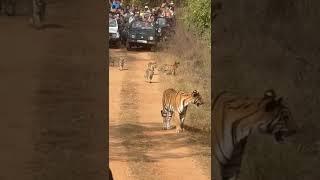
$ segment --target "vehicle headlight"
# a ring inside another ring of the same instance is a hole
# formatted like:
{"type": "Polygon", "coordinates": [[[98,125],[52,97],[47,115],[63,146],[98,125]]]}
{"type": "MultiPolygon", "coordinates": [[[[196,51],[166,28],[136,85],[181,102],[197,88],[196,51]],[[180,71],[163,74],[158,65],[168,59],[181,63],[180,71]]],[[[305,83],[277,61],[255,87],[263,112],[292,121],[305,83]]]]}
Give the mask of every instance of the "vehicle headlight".
{"type": "Polygon", "coordinates": [[[131,35],[131,38],[135,38],[135,35],[131,35]]]}
{"type": "Polygon", "coordinates": [[[153,40],[154,39],[152,35],[151,37],[150,35],[149,40],[153,40]]]}

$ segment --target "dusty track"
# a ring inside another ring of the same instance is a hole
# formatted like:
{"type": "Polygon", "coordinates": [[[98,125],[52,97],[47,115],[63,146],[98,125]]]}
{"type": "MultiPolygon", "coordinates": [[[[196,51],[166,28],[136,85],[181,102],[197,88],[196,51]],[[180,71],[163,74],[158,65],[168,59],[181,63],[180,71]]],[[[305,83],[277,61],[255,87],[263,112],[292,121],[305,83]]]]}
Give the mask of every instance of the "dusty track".
{"type": "Polygon", "coordinates": [[[210,174],[202,168],[195,162],[196,152],[191,150],[192,146],[188,142],[188,133],[184,133],[177,135],[174,130],[165,131],[161,130],[162,125],[160,113],[162,93],[160,89],[159,75],[155,75],[152,83],[150,84],[144,81],[144,71],[147,63],[153,59],[153,54],[149,52],[140,52],[110,49],[110,56],[127,55],[127,70],[119,71],[117,67],[110,67],[109,76],[109,86],[110,90],[109,97],[109,115],[110,119],[109,128],[109,163],[116,180],[159,180],[177,180],[181,179],[186,180],[206,180],[210,179],[210,174]]]}
{"type": "Polygon", "coordinates": [[[45,29],[38,31],[28,26],[28,17],[23,16],[9,17],[0,15],[0,74],[1,87],[0,92],[1,105],[0,112],[1,121],[0,138],[0,180],[33,180],[37,179],[56,180],[86,179],[87,180],[106,179],[104,168],[106,167],[105,122],[107,116],[106,102],[105,98],[107,89],[106,79],[107,75],[104,66],[106,54],[103,2],[99,1],[71,0],[67,1],[50,0],[48,4],[48,17],[46,22],[45,29]]]}

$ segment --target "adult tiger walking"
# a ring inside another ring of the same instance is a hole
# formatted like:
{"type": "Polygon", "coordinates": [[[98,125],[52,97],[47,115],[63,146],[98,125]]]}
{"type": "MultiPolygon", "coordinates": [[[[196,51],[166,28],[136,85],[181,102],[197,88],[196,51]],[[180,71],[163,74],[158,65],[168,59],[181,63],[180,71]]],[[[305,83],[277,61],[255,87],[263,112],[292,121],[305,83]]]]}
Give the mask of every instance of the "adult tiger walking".
{"type": "MultiPolygon", "coordinates": [[[[213,134],[214,134],[212,145],[213,144],[215,155],[214,159],[213,159],[218,167],[219,171],[215,173],[219,174],[218,180],[220,179],[225,180],[237,180],[239,175],[242,157],[243,153],[248,137],[251,133],[256,131],[274,136],[276,142],[281,143],[286,142],[287,138],[295,133],[296,127],[290,111],[281,98],[276,99],[276,95],[274,90],[266,90],[263,98],[252,98],[244,97],[228,92],[223,92],[218,95],[213,102],[212,111],[213,134]]],[[[213,169],[217,170],[217,166],[213,169]]]]}
{"type": "Polygon", "coordinates": [[[195,90],[191,93],[180,91],[171,88],[164,91],[162,100],[163,108],[161,111],[161,114],[163,118],[163,129],[168,129],[172,128],[170,122],[172,118],[176,124],[176,132],[179,133],[183,131],[185,127],[183,127],[186,115],[187,109],[189,104],[194,104],[198,107],[204,103],[200,94],[197,90],[195,90]]]}

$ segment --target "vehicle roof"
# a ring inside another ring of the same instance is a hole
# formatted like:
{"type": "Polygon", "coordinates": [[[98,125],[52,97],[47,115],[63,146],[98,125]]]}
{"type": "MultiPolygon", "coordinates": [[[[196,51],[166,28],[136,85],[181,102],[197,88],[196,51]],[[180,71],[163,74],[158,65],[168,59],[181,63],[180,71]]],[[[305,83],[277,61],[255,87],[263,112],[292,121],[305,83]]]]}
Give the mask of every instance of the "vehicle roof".
{"type": "MultiPolygon", "coordinates": [[[[133,26],[131,25],[136,22],[140,22],[144,23],[147,21],[137,20],[133,20],[129,25],[129,26],[133,26]]],[[[151,26],[151,28],[156,28],[153,26],[151,26]]],[[[152,24],[154,23],[149,23],[151,24],[152,24]]],[[[147,22],[148,23],[150,22],[147,22]]]]}

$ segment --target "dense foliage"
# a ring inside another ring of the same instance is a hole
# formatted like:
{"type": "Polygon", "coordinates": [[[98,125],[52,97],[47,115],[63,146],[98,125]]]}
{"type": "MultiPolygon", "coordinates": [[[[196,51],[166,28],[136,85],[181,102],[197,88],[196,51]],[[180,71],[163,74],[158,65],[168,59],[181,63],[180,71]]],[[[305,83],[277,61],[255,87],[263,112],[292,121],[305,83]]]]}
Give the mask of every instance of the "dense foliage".
{"type": "Polygon", "coordinates": [[[196,32],[200,35],[204,35],[208,38],[210,37],[211,29],[211,0],[187,0],[184,6],[185,11],[184,12],[185,21],[189,27],[190,27],[196,32]]]}

